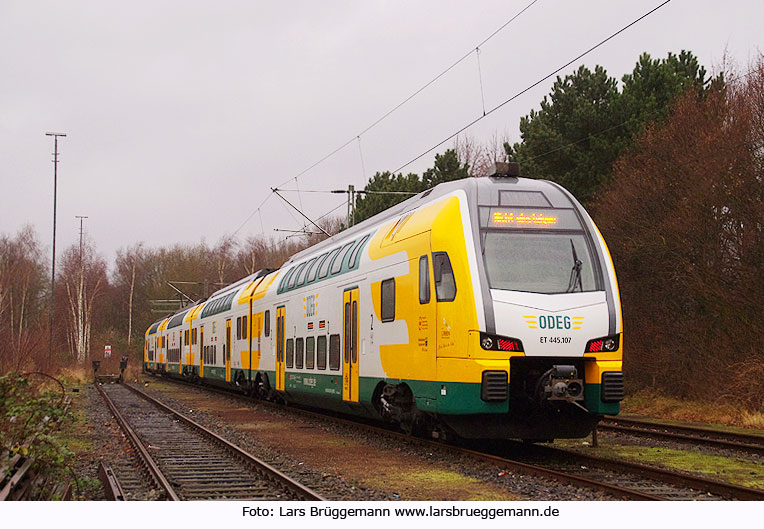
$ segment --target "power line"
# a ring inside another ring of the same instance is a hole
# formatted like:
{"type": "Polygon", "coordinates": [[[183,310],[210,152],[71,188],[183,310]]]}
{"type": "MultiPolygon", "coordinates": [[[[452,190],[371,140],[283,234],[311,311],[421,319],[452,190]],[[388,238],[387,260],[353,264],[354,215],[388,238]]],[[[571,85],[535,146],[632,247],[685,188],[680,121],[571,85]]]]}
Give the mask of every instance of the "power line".
{"type": "Polygon", "coordinates": [[[664,2],[647,12],[585,51],[550,73],[486,112],[485,114],[475,119],[455,132],[392,172],[394,174],[399,172],[406,167],[460,134],[486,117],[537,86],[606,43],[650,15],[670,2],[672,0],[665,0],[664,2]]]}
{"type": "MultiPolygon", "coordinates": [[[[604,134],[610,131],[624,126],[633,121],[654,115],[656,115],[665,110],[665,108],[659,108],[640,116],[634,116],[620,123],[586,136],[582,138],[557,147],[541,154],[528,158],[529,161],[544,157],[569,147],[604,134]]],[[[733,82],[741,80],[753,74],[762,72],[764,69],[754,69],[738,76],[733,77],[726,82],[733,82]]]]}
{"type": "Polygon", "coordinates": [[[331,235],[303,213],[300,209],[295,206],[279,193],[275,188],[271,188],[271,191],[274,193],[285,202],[298,212],[302,216],[311,223],[322,232],[326,235],[330,237],[331,235]]]}
{"type": "MultiPolygon", "coordinates": [[[[360,136],[371,130],[376,126],[426,89],[454,68],[473,54],[477,52],[479,48],[489,41],[537,2],[539,0],[533,0],[488,36],[475,46],[468,52],[402,101],[384,114],[357,134],[296,175],[286,180],[277,186],[277,188],[287,183],[291,180],[295,180],[333,156],[354,142],[358,140],[360,149],[360,136]]],[[[247,218],[233,233],[234,237],[260,209],[271,195],[269,195],[247,218]]],[[[363,166],[363,158],[361,162],[363,166]]],[[[363,171],[365,175],[365,167],[363,171]]]]}

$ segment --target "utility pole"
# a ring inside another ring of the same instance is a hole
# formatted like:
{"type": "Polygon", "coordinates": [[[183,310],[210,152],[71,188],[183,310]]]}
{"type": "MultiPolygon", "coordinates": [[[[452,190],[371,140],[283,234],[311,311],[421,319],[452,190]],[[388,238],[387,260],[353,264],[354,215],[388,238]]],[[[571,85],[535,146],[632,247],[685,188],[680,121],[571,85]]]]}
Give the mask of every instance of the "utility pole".
{"type": "Polygon", "coordinates": [[[80,267],[82,267],[83,247],[83,220],[89,218],[88,216],[76,216],[74,217],[80,219],[80,242],[79,240],[80,248],[80,267]]]}
{"type": "Polygon", "coordinates": [[[347,228],[354,226],[355,212],[355,195],[367,195],[371,194],[384,195],[400,195],[413,196],[419,194],[415,192],[393,191],[368,191],[364,190],[356,191],[353,184],[349,185],[347,190],[332,190],[327,192],[339,194],[347,193],[348,197],[347,216],[347,228]]]}
{"type": "Polygon", "coordinates": [[[66,137],[66,133],[61,133],[47,132],[46,136],[54,136],[54,185],[53,208],[53,234],[52,257],[51,282],[51,297],[49,307],[49,344],[48,367],[50,368],[52,361],[52,352],[54,308],[55,280],[55,252],[56,230],[56,209],[57,187],[57,175],[58,153],[57,143],[59,137],[66,137]]]}
{"type": "Polygon", "coordinates": [[[348,187],[348,207],[347,222],[348,227],[352,227],[354,224],[354,218],[355,196],[355,192],[354,185],[350,184],[348,187]]]}

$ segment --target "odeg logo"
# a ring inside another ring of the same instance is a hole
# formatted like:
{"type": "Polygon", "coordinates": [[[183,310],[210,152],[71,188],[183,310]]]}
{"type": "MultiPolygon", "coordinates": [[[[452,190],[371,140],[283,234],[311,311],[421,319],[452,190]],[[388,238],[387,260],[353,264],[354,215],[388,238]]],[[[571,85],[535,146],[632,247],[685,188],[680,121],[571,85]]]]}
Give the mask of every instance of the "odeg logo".
{"type": "Polygon", "coordinates": [[[527,314],[524,318],[529,328],[534,329],[557,330],[573,330],[580,329],[584,321],[584,317],[556,315],[544,315],[536,316],[527,314]]]}
{"type": "Polygon", "coordinates": [[[545,316],[541,315],[543,316],[539,316],[539,327],[542,329],[571,329],[571,318],[568,316],[545,316]]]}

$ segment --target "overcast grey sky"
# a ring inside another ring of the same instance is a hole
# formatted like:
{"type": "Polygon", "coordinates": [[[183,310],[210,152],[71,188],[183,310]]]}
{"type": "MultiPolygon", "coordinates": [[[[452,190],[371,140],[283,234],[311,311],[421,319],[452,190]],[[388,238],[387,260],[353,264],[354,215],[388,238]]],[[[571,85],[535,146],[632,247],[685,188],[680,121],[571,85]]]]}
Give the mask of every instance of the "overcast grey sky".
{"type": "MultiPolygon", "coordinates": [[[[57,249],[78,242],[78,215],[87,215],[86,232],[109,262],[118,248],[141,242],[153,247],[205,240],[212,244],[235,231],[276,186],[286,181],[350,139],[474,47],[532,0],[241,2],[144,1],[0,1],[0,233],[11,234],[30,222],[44,244],[51,245],[53,192],[52,139],[45,136],[47,130],[69,134],[59,142],[57,249]]],[[[540,0],[481,48],[480,61],[486,108],[494,107],[658,4],[662,0],[540,0]]],[[[477,66],[474,54],[361,138],[364,174],[357,141],[299,178],[300,189],[361,188],[376,171],[394,170],[483,113],[477,66]]],[[[601,64],[615,78],[631,71],[641,51],[659,58],[686,48],[694,52],[708,69],[719,68],[726,52],[743,71],[761,49],[762,0],[675,0],[560,74],[570,73],[580,64],[601,64]]],[[[537,106],[555,80],[550,79],[477,124],[468,133],[479,141],[496,131],[518,141],[518,119],[537,106]]],[[[301,226],[274,196],[254,216],[239,231],[238,238],[301,226]]],[[[288,194],[314,219],[343,202],[344,195],[288,194]]],[[[421,173],[450,142],[405,169],[421,173]]]]}

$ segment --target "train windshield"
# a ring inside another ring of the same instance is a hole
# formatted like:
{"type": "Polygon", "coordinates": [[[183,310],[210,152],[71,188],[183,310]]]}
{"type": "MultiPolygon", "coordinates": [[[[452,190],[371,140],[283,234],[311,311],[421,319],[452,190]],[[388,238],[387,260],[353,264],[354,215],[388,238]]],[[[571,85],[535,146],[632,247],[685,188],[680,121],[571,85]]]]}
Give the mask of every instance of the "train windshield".
{"type": "Polygon", "coordinates": [[[483,232],[483,248],[487,274],[490,288],[497,289],[549,294],[598,290],[589,250],[583,233],[542,232],[527,230],[507,231],[492,230],[483,232]]]}

